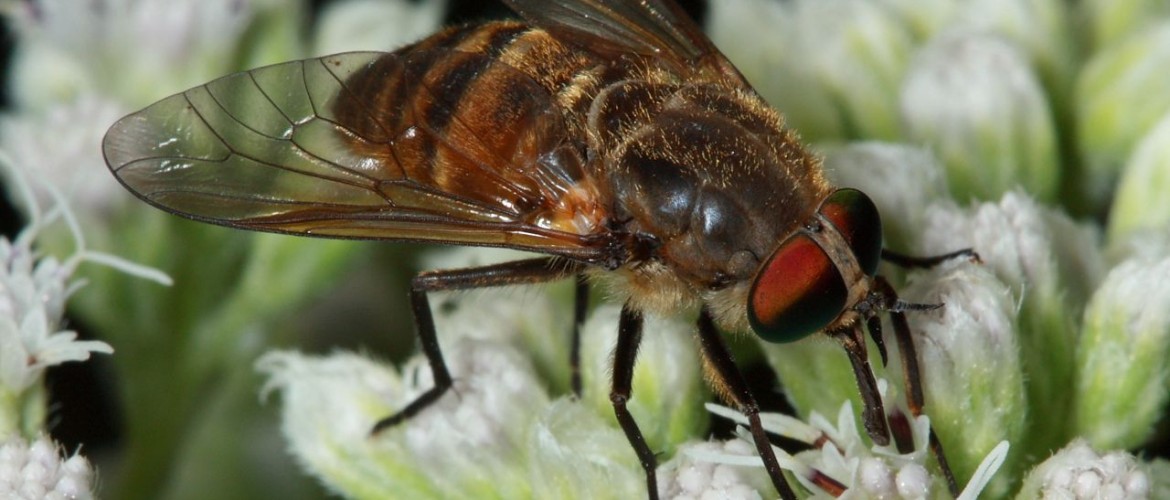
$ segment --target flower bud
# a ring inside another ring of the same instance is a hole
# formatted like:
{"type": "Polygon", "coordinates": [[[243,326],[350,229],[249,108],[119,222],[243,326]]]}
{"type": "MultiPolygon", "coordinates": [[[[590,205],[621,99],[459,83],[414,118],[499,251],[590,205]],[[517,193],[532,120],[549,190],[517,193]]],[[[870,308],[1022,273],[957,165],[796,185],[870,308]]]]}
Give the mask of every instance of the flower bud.
{"type": "MultiPolygon", "coordinates": [[[[553,283],[429,293],[437,333],[441,340],[469,338],[507,343],[530,355],[535,368],[552,393],[568,393],[570,389],[570,370],[568,366],[572,327],[573,279],[553,283]]],[[[533,254],[511,250],[490,248],[454,248],[423,254],[420,268],[429,270],[462,269],[532,258],[533,254]]]]}
{"type": "Polygon", "coordinates": [[[1081,72],[1076,86],[1077,124],[1077,140],[1083,160],[1084,171],[1078,183],[1088,200],[1089,208],[1100,211],[1111,197],[1122,167],[1132,155],[1135,148],[1170,110],[1170,92],[1166,91],[1165,69],[1170,66],[1170,19],[1154,27],[1129,37],[1093,55],[1081,72]]]}
{"type": "Polygon", "coordinates": [[[753,444],[745,440],[735,439],[729,441],[690,442],[680,446],[674,458],[659,468],[660,496],[664,498],[717,498],[762,499],[761,492],[775,491],[763,467],[753,468],[720,463],[723,457],[737,456],[747,460],[760,460],[753,444]]]}
{"type": "Polygon", "coordinates": [[[1154,433],[1154,425],[1161,419],[1170,396],[1165,381],[1170,378],[1170,258],[1162,257],[1154,261],[1138,258],[1127,260],[1112,270],[1094,295],[1085,311],[1083,330],[1078,341],[1076,361],[1075,435],[1082,436],[1094,447],[1104,449],[1138,447],[1154,433]]]}
{"type": "MultiPolygon", "coordinates": [[[[911,329],[916,340],[925,395],[925,410],[946,451],[949,463],[961,484],[973,475],[981,460],[1001,441],[1022,442],[1029,408],[1026,395],[1015,314],[1016,301],[1010,289],[998,279],[987,266],[965,261],[954,261],[942,264],[922,275],[916,275],[903,294],[906,300],[943,305],[939,310],[909,314],[911,329]]],[[[1001,477],[997,477],[988,487],[991,497],[1001,496],[1012,479],[1009,475],[1014,468],[1009,464],[1001,477]]],[[[1010,462],[1018,461],[1019,453],[1010,462]]]]}
{"type": "Polygon", "coordinates": [[[927,212],[923,208],[948,198],[946,174],[936,157],[927,150],[902,144],[871,141],[867,142],[852,142],[830,147],[824,151],[824,171],[836,186],[858,188],[869,196],[878,208],[882,218],[881,222],[887,248],[907,248],[912,240],[912,235],[920,231],[927,212]]]}
{"type": "Polygon", "coordinates": [[[526,432],[549,403],[524,356],[503,344],[464,340],[445,346],[444,353],[455,384],[443,397],[400,425],[370,435],[375,423],[406,406],[432,386],[430,366],[421,355],[405,366],[401,374],[358,355],[341,353],[318,359],[291,352],[272,352],[259,359],[256,367],[269,376],[265,391],[279,389],[283,398],[282,426],[291,448],[302,464],[332,489],[354,498],[375,498],[390,490],[405,497],[469,498],[491,496],[507,498],[523,497],[531,493],[523,454],[526,432]]]}
{"type": "Polygon", "coordinates": [[[575,398],[561,398],[546,406],[529,429],[526,439],[527,470],[532,490],[531,498],[568,499],[611,498],[618,499],[646,497],[646,477],[624,433],[610,422],[613,418],[601,416],[575,398]]]}
{"type": "Polygon", "coordinates": [[[1016,46],[999,36],[963,32],[941,36],[924,47],[911,65],[901,89],[901,115],[910,139],[927,145],[937,151],[946,168],[951,191],[960,202],[970,198],[994,199],[1020,185],[1041,200],[1054,200],[1059,181],[1055,126],[1045,93],[1027,58],[1016,46]]]}
{"type": "Polygon", "coordinates": [[[1108,229],[1109,237],[1112,242],[1117,242],[1133,231],[1142,230],[1164,231],[1170,227],[1170,197],[1165,196],[1170,190],[1170,110],[1168,110],[1155,127],[1138,142],[1133,154],[1127,159],[1113,200],[1108,229]]]}
{"type": "Polygon", "coordinates": [[[94,498],[93,471],[88,461],[81,456],[63,457],[57,445],[46,436],[41,435],[30,443],[18,437],[9,437],[0,444],[0,498],[13,499],[65,499],[90,500],[94,498]]]}
{"type": "MultiPolygon", "coordinates": [[[[969,247],[977,251],[984,262],[983,267],[1011,290],[1008,312],[1019,331],[1016,340],[1024,368],[1028,374],[1028,418],[1045,423],[1027,434],[1019,449],[1046,450],[1062,445],[1070,438],[1067,415],[1069,408],[1068,385],[1074,370],[1077,318],[1069,312],[1079,310],[1096,283],[1102,261],[1093,233],[1075,224],[1065,216],[1041,207],[1025,195],[1015,192],[1006,194],[998,203],[984,203],[965,210],[948,207],[930,208],[919,248],[919,254],[934,255],[969,247]]],[[[945,422],[937,422],[939,429],[946,429],[945,422]]],[[[942,300],[948,310],[953,301],[942,300]]]]}
{"type": "Polygon", "coordinates": [[[343,2],[329,2],[321,11],[315,35],[313,54],[322,55],[358,50],[393,50],[422,38],[436,31],[442,24],[447,2],[431,0],[422,2],[414,2],[403,0],[350,0],[343,2]]]}
{"type": "Polygon", "coordinates": [[[708,25],[711,37],[754,85],[762,96],[785,113],[790,125],[812,141],[837,138],[868,138],[889,140],[898,137],[896,100],[897,88],[912,48],[912,38],[899,16],[881,3],[855,0],[801,0],[785,3],[757,0],[711,2],[708,25]]]}
{"type": "Polygon", "coordinates": [[[1159,0],[1085,0],[1082,5],[1090,37],[1091,49],[1099,50],[1118,43],[1126,38],[1170,17],[1170,4],[1159,0]]]}

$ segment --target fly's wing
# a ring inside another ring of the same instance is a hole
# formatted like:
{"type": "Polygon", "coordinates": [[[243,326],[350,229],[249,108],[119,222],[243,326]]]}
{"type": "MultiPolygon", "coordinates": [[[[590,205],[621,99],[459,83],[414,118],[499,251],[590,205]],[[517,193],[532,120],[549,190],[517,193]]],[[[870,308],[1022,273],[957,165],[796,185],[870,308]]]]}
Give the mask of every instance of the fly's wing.
{"type": "Polygon", "coordinates": [[[704,75],[727,79],[738,85],[747,86],[746,81],[718,50],[694,20],[672,0],[504,0],[506,4],[530,23],[547,30],[559,39],[597,52],[615,55],[630,53],[649,58],[655,58],[668,64],[680,75],[704,75]]]}
{"type": "Polygon", "coordinates": [[[581,177],[578,155],[569,145],[561,115],[553,106],[549,94],[531,78],[483,54],[429,49],[422,44],[396,53],[349,53],[276,65],[231,75],[162,100],[115,123],[104,138],[103,151],[111,171],[128,189],[152,205],[189,218],[237,228],[328,237],[425,241],[517,248],[587,260],[600,259],[604,244],[588,230],[557,224],[555,214],[564,194],[575,188],[581,177]],[[505,87],[504,95],[466,96],[488,71],[505,87]],[[500,105],[503,100],[508,108],[493,114],[479,108],[465,109],[469,101],[481,107],[500,105]]]}

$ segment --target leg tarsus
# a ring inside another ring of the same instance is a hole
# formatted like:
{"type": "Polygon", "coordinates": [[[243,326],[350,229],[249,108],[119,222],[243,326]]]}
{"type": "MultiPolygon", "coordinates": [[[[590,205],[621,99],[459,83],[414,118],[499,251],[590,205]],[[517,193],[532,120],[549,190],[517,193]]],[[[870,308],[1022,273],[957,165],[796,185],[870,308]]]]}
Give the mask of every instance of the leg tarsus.
{"type": "Polygon", "coordinates": [[[510,285],[541,283],[565,278],[580,273],[581,265],[573,263],[564,264],[553,258],[537,258],[472,268],[425,272],[418,274],[411,282],[410,300],[420,347],[427,359],[432,371],[434,386],[396,413],[380,420],[373,427],[370,434],[375,434],[406,421],[434,403],[452,387],[452,378],[445,363],[437,336],[427,294],[434,291],[462,290],[510,285]]]}
{"type": "Polygon", "coordinates": [[[452,387],[452,379],[445,363],[437,337],[426,291],[416,284],[412,288],[410,297],[420,345],[431,367],[434,385],[400,411],[377,422],[370,433],[376,434],[383,430],[396,425],[412,417],[435,402],[452,387]]]}
{"type": "Polygon", "coordinates": [[[959,497],[960,491],[956,479],[947,461],[942,444],[933,428],[931,428],[929,438],[930,442],[929,445],[938,462],[947,484],[952,497],[959,497]]]}

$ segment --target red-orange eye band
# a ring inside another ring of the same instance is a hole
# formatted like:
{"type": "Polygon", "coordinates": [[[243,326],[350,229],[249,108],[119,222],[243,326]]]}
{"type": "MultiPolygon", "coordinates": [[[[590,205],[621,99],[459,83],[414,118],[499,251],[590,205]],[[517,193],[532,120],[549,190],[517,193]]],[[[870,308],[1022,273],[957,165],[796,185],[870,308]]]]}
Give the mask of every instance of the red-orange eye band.
{"type": "Polygon", "coordinates": [[[749,323],[758,335],[770,342],[792,342],[803,338],[824,328],[844,309],[848,291],[842,277],[830,259],[816,242],[805,234],[797,233],[780,246],[762,266],[750,290],[748,308],[749,323]]]}

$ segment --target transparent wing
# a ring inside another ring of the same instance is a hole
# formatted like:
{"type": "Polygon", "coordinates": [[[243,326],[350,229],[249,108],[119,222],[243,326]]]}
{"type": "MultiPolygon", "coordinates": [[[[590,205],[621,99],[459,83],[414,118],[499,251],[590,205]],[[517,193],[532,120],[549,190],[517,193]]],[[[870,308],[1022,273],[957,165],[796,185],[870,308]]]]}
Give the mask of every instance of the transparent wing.
{"type": "Polygon", "coordinates": [[[711,42],[697,23],[672,0],[503,0],[515,11],[528,21],[552,33],[561,39],[597,52],[628,53],[657,58],[671,63],[680,74],[706,72],[732,78],[738,83],[744,82],[741,76],[711,42]]]}
{"type": "MultiPolygon", "coordinates": [[[[423,50],[410,53],[350,53],[280,64],[227,76],[165,99],[115,123],[102,142],[105,158],[114,175],[140,198],[160,208],[189,218],[245,229],[332,237],[437,241],[446,243],[513,247],[589,260],[603,252],[597,237],[541,223],[579,179],[558,113],[552,113],[548,95],[534,81],[506,67],[496,67],[513,89],[507,123],[462,120],[461,99],[442,90],[455,77],[433,69],[446,55],[423,50]]],[[[460,54],[466,60],[486,55],[460,54]]]]}

